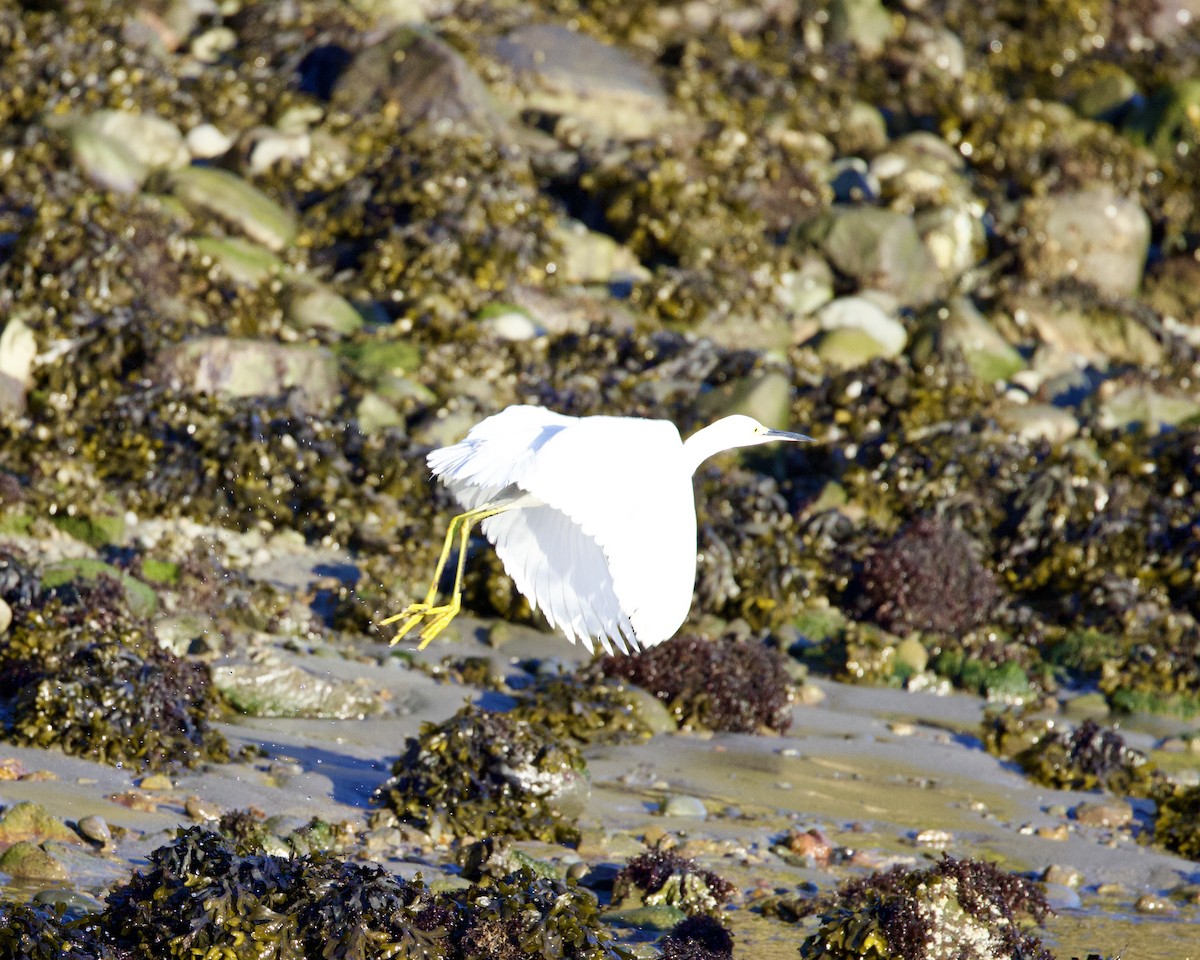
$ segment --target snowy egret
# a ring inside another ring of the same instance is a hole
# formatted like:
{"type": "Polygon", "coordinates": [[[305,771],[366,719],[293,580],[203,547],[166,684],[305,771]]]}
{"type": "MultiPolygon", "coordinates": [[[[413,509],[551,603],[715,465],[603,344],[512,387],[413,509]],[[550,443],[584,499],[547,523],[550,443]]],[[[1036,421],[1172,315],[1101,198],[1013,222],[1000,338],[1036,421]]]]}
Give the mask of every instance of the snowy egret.
{"type": "Polygon", "coordinates": [[[430,452],[426,462],[465,510],[451,520],[427,597],[380,623],[405,620],[392,643],[423,622],[420,649],[428,645],[459,612],[464,568],[471,529],[478,523],[520,592],[573,642],[580,639],[590,652],[596,640],[610,654],[614,647],[626,653],[657,644],[673,636],[689,612],[696,574],[697,538],[692,476],[701,463],[720,451],[778,441],[809,441],[808,436],[769,429],[747,415],[726,416],[683,440],[674,424],[664,420],[606,416],[572,417],[530,405],[514,405],[480,422],[458,443],[430,452]],[[441,578],[457,534],[459,553],[453,589],[445,604],[436,604],[441,578]]]}

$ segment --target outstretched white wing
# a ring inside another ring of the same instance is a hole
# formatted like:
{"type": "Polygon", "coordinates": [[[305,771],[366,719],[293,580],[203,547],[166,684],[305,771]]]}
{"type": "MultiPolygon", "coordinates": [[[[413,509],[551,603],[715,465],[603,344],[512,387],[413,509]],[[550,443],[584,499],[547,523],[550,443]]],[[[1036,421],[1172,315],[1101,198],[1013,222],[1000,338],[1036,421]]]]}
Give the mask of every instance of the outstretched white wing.
{"type": "Polygon", "coordinates": [[[552,627],[557,627],[573,642],[579,640],[591,651],[595,639],[607,653],[636,651],[639,644],[632,625],[617,596],[607,560],[600,545],[565,514],[551,506],[545,504],[506,511],[482,522],[481,530],[491,542],[518,590],[529,599],[533,608],[541,610],[552,627]]]}
{"type": "Polygon", "coordinates": [[[678,431],[669,421],[603,417],[573,418],[530,406],[515,406],[477,424],[463,441],[429,454],[428,463],[467,511],[511,498],[517,491],[531,496],[523,505],[486,519],[481,525],[520,592],[572,641],[579,639],[591,650],[594,639],[608,652],[651,646],[671,637],[688,614],[694,586],[696,553],[694,497],[678,431]]]}

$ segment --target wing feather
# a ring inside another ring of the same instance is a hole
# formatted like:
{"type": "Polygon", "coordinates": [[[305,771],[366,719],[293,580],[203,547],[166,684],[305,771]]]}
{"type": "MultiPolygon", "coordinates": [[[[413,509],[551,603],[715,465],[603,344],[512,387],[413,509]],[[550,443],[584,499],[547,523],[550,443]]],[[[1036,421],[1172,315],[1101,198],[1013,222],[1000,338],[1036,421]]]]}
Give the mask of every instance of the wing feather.
{"type": "Polygon", "coordinates": [[[477,424],[461,442],[430,452],[427,463],[467,511],[511,498],[514,488],[529,494],[532,501],[484,520],[480,529],[492,543],[518,590],[571,640],[626,652],[667,640],[687,616],[694,586],[696,554],[694,497],[678,431],[669,421],[605,417],[573,418],[531,406],[513,406],[477,424]]]}
{"type": "Polygon", "coordinates": [[[605,569],[620,612],[616,619],[604,618],[608,640],[619,649],[649,646],[671,637],[689,613],[694,585],[696,556],[695,509],[690,470],[682,456],[682,442],[676,429],[669,421],[629,418],[589,417],[572,422],[545,439],[532,458],[525,459],[512,474],[515,484],[575,522],[582,533],[599,545],[605,560],[605,569]]]}
{"type": "Polygon", "coordinates": [[[530,604],[573,641],[578,640],[591,650],[596,639],[605,650],[611,650],[609,636],[618,631],[622,615],[601,547],[564,514],[547,505],[510,510],[486,519],[480,529],[492,544],[518,590],[530,600],[530,604]]]}

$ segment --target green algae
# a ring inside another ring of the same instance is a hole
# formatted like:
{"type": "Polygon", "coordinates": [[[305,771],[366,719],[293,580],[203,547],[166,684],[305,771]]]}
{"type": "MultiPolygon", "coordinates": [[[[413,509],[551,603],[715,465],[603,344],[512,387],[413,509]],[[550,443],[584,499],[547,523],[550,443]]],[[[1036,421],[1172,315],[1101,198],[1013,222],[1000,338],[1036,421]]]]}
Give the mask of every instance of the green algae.
{"type": "Polygon", "coordinates": [[[512,717],[467,705],[442,725],[425,724],[419,736],[408,739],[404,753],[393,766],[393,776],[379,788],[375,797],[402,821],[435,834],[445,831],[456,837],[502,835],[534,838],[552,842],[570,842],[579,836],[573,823],[587,789],[586,767],[579,750],[568,741],[557,741],[550,730],[512,717]]]}

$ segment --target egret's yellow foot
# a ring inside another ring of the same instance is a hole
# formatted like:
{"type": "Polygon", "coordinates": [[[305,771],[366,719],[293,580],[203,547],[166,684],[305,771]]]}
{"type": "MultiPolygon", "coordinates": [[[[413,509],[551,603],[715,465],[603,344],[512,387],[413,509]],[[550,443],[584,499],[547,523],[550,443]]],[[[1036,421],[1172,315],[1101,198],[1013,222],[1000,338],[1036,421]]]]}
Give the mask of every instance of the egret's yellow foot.
{"type": "Polygon", "coordinates": [[[460,611],[463,577],[470,533],[474,524],[511,508],[511,503],[489,505],[452,517],[436,567],[430,589],[424,601],[411,604],[401,612],[380,621],[380,625],[386,625],[408,617],[391,641],[392,646],[423,620],[429,620],[420,633],[421,641],[417,649],[423,649],[438,636],[460,611]],[[434,605],[442,575],[453,545],[456,533],[459,539],[459,552],[453,589],[449,601],[440,607],[434,605]]]}
{"type": "Polygon", "coordinates": [[[414,603],[399,613],[380,621],[380,625],[387,625],[406,617],[405,621],[398,629],[390,643],[395,644],[423,621],[428,621],[420,632],[421,642],[417,649],[423,649],[444,630],[457,614],[462,606],[456,598],[444,605],[434,606],[429,603],[414,603]]]}

